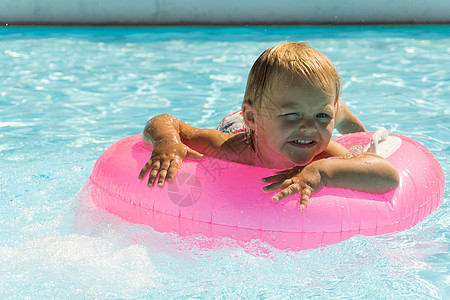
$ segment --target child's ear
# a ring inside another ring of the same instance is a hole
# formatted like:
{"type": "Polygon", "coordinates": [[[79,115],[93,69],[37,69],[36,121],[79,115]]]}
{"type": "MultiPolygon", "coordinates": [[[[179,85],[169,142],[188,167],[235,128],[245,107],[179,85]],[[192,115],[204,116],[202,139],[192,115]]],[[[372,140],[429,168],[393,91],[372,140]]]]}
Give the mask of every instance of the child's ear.
{"type": "Polygon", "coordinates": [[[256,128],[256,122],[255,117],[256,113],[255,109],[251,105],[247,103],[243,103],[242,106],[242,115],[245,123],[250,129],[255,130],[256,128]]]}

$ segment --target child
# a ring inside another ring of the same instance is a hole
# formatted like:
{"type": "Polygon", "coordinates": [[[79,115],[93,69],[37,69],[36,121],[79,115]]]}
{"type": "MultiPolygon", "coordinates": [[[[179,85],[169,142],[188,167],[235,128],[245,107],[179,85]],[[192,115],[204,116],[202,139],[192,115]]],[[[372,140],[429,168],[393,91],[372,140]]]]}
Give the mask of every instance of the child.
{"type": "Polygon", "coordinates": [[[230,132],[211,129],[198,129],[169,115],[161,115],[149,120],[144,130],[143,136],[144,140],[153,144],[154,148],[150,159],[139,174],[139,179],[143,179],[149,171],[148,186],[152,186],[158,176],[158,186],[163,186],[165,180],[172,181],[184,158],[200,159],[205,155],[245,164],[269,168],[286,169],[261,180],[269,184],[262,189],[266,192],[281,190],[272,200],[277,201],[296,193],[300,194],[300,207],[304,209],[311,194],[318,191],[324,186],[346,188],[372,193],[382,193],[395,189],[398,184],[398,173],[390,163],[377,155],[369,153],[349,153],[345,147],[331,140],[332,132],[335,125],[344,133],[356,128],[364,130],[363,124],[339,101],[341,80],[334,66],[326,56],[304,44],[292,42],[278,45],[263,52],[252,67],[249,76],[242,106],[243,124],[232,124],[228,127],[239,128],[230,132]]]}

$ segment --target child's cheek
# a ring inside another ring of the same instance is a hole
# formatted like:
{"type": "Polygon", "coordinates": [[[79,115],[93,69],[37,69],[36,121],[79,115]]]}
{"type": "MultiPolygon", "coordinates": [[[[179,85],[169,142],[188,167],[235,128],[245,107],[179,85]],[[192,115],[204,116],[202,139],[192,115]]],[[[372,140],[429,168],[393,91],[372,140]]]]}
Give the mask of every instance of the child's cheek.
{"type": "Polygon", "coordinates": [[[299,126],[298,121],[289,119],[290,118],[280,118],[280,121],[278,122],[283,130],[286,130],[288,128],[295,128],[299,126]]]}
{"type": "Polygon", "coordinates": [[[329,122],[319,124],[320,127],[324,129],[322,130],[328,131],[331,135],[332,133],[332,132],[335,126],[335,124],[334,120],[332,120],[329,122]]]}

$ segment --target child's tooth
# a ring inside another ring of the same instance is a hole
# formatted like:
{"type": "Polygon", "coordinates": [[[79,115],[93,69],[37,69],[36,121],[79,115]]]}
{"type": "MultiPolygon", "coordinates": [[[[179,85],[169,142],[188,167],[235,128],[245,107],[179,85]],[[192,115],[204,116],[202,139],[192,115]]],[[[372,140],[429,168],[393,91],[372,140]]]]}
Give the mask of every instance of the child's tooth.
{"type": "Polygon", "coordinates": [[[300,144],[309,144],[312,142],[310,141],[300,140],[296,140],[293,142],[300,144]]]}

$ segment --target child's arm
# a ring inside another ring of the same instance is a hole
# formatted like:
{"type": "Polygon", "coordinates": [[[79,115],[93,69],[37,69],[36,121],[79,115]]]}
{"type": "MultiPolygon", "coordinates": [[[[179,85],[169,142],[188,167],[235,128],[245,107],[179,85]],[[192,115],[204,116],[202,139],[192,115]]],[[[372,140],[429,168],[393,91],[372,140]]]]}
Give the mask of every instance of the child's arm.
{"type": "Polygon", "coordinates": [[[372,153],[365,153],[359,156],[351,158],[331,159],[322,159],[314,161],[307,166],[294,168],[263,179],[263,182],[273,183],[263,188],[267,192],[281,189],[283,190],[272,198],[277,201],[296,193],[300,194],[300,206],[305,208],[311,194],[319,191],[323,186],[341,188],[346,188],[371,193],[385,193],[394,189],[398,186],[399,180],[398,172],[388,161],[372,153]]]}
{"type": "Polygon", "coordinates": [[[143,179],[147,173],[149,173],[148,186],[152,186],[158,176],[158,186],[162,186],[165,180],[171,181],[185,158],[197,159],[201,159],[204,154],[213,157],[221,157],[225,155],[230,160],[236,159],[231,150],[233,149],[232,144],[229,139],[233,134],[224,133],[216,130],[195,128],[187,123],[181,121],[170,115],[166,114],[151,118],[146,125],[143,134],[144,141],[153,144],[153,151],[150,159],[142,169],[139,175],[139,179],[143,179]]]}
{"type": "Polygon", "coordinates": [[[336,117],[336,124],[335,126],[338,131],[343,134],[349,133],[360,132],[365,132],[366,130],[363,124],[350,110],[340,99],[339,101],[339,106],[336,117]]]}

